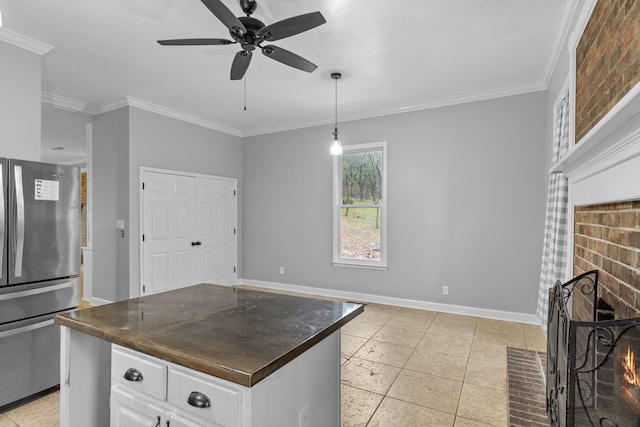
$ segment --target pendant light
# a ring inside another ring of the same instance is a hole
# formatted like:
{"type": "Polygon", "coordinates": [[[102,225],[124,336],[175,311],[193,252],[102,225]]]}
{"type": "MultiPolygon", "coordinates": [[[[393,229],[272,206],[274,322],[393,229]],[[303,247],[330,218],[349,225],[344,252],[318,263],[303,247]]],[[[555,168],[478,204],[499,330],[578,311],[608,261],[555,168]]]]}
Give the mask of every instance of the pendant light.
{"type": "Polygon", "coordinates": [[[331,144],[330,149],[330,154],[335,156],[342,155],[343,151],[342,149],[342,145],[338,137],[337,122],[337,108],[338,104],[337,95],[337,86],[338,80],[343,76],[339,73],[332,73],[331,78],[335,80],[335,125],[333,134],[334,138],[331,144]]]}

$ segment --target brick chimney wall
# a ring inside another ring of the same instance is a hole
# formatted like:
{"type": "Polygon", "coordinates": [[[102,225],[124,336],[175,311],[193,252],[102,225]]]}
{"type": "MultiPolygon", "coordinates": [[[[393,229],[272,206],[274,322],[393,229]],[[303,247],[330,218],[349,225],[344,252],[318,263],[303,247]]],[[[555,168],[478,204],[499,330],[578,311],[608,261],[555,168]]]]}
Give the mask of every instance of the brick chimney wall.
{"type": "Polygon", "coordinates": [[[576,50],[576,142],[580,140],[624,95],[640,81],[640,0],[598,0],[576,50]]]}
{"type": "MultiPolygon", "coordinates": [[[[574,260],[574,276],[593,269],[599,269],[599,296],[615,309],[617,318],[640,317],[640,200],[620,203],[575,207],[574,260]]],[[[573,309],[573,319],[591,321],[591,304],[577,297],[575,297],[573,309]]]]}

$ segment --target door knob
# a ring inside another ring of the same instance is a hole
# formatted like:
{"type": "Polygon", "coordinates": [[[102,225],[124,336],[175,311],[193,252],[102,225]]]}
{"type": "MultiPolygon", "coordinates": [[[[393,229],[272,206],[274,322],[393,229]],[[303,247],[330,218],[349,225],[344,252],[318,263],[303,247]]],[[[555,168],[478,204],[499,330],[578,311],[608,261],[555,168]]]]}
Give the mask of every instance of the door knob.
{"type": "Polygon", "coordinates": [[[196,246],[197,244],[197,242],[191,242],[191,246],[196,246]]]}
{"type": "Polygon", "coordinates": [[[197,246],[200,246],[201,244],[200,240],[199,242],[198,240],[196,243],[197,246]]]}

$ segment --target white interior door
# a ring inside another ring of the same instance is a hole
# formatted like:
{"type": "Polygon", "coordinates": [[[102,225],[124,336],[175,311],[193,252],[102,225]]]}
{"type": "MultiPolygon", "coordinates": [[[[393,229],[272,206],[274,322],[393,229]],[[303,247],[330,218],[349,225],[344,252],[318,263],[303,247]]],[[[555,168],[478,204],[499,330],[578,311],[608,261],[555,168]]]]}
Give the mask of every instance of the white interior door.
{"type": "Polygon", "coordinates": [[[236,179],[142,170],[142,179],[144,184],[142,194],[142,221],[143,239],[141,253],[142,262],[141,295],[155,293],[204,282],[227,285],[237,284],[237,183],[236,179]]]}
{"type": "Polygon", "coordinates": [[[198,241],[202,243],[197,249],[197,256],[200,275],[199,282],[206,282],[227,285],[235,284],[237,280],[236,257],[237,232],[236,213],[236,181],[228,179],[198,177],[196,182],[197,190],[197,219],[198,241]]]}
{"type": "Polygon", "coordinates": [[[151,294],[194,284],[194,274],[195,260],[193,254],[196,246],[192,246],[194,233],[195,179],[193,177],[152,172],[144,172],[143,177],[143,270],[142,294],[151,294]]]}

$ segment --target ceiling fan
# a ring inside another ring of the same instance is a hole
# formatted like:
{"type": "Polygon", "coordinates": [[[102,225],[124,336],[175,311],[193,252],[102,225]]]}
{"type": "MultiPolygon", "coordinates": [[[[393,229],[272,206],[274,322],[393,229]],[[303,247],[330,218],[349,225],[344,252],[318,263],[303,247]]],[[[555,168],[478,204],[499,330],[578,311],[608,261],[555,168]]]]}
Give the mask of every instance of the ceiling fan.
{"type": "Polygon", "coordinates": [[[258,6],[255,0],[239,0],[240,5],[246,16],[237,17],[219,0],[201,0],[208,9],[227,27],[233,40],[213,38],[159,40],[159,44],[165,46],[190,45],[225,45],[240,43],[242,50],[236,54],[232,64],[230,76],[231,80],[239,80],[243,78],[252,58],[252,52],[259,47],[264,55],[284,64],[308,72],[312,72],[318,67],[309,61],[285,49],[272,45],[263,45],[263,42],[272,42],[307,31],[325,23],[325,19],[319,11],[296,16],[267,25],[251,16],[258,6]]]}

